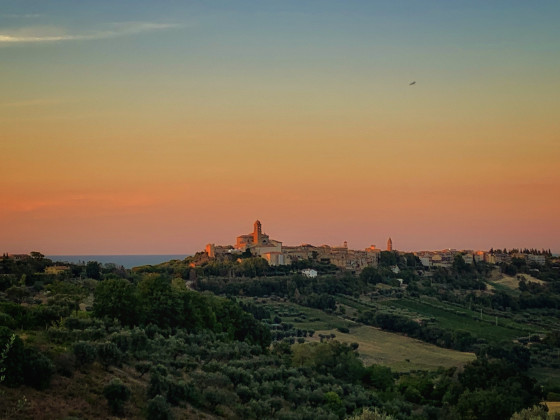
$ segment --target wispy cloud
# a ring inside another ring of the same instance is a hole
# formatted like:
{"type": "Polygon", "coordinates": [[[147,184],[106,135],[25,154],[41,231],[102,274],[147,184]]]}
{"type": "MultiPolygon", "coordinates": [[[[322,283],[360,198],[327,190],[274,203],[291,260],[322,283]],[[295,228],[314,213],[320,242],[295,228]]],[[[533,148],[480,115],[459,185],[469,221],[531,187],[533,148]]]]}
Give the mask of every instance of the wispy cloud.
{"type": "Polygon", "coordinates": [[[33,27],[23,28],[9,32],[0,33],[0,44],[33,43],[42,43],[66,41],[93,40],[105,39],[138,34],[146,32],[176,28],[180,26],[176,24],[144,22],[122,22],[105,25],[105,29],[98,29],[90,32],[74,33],[70,33],[58,27],[33,27]]]}

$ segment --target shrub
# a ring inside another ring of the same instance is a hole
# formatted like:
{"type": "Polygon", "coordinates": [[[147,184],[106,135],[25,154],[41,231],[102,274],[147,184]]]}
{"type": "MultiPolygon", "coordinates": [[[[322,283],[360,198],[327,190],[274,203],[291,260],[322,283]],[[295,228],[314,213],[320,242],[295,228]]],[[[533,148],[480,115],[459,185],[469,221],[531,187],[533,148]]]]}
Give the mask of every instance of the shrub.
{"type": "Polygon", "coordinates": [[[113,378],[108,385],[104,386],[103,393],[107,400],[111,413],[119,416],[124,414],[124,405],[129,398],[131,394],[130,390],[117,378],[113,378]]]}
{"type": "Polygon", "coordinates": [[[23,380],[24,348],[23,342],[18,336],[14,334],[6,327],[0,327],[0,350],[1,354],[0,365],[0,377],[5,385],[13,387],[16,387],[22,384],[23,380]]]}
{"type": "Polygon", "coordinates": [[[107,368],[112,365],[117,367],[121,365],[122,354],[117,345],[111,342],[105,342],[97,345],[97,355],[100,361],[105,368],[107,368]]]}
{"type": "Polygon", "coordinates": [[[63,325],[69,330],[83,330],[91,326],[92,322],[90,319],[83,319],[75,317],[69,317],[64,320],[63,325]]]}
{"type": "Polygon", "coordinates": [[[223,373],[228,376],[234,385],[236,386],[240,384],[246,385],[250,385],[252,381],[252,378],[249,372],[248,373],[245,369],[227,366],[223,369],[223,373]]]}
{"type": "Polygon", "coordinates": [[[167,400],[170,404],[174,405],[178,405],[182,401],[188,401],[192,395],[194,388],[191,384],[181,380],[177,382],[173,381],[167,381],[167,400]]]}
{"type": "Polygon", "coordinates": [[[244,385],[239,385],[236,390],[238,396],[241,400],[243,403],[247,403],[250,400],[256,396],[254,391],[249,387],[244,385]]]}
{"type": "Polygon", "coordinates": [[[221,404],[226,405],[233,405],[238,399],[237,395],[223,388],[219,388],[214,386],[210,386],[203,391],[203,398],[205,402],[206,407],[213,409],[221,404]]]}
{"type": "Polygon", "coordinates": [[[90,342],[81,341],[74,344],[73,348],[73,352],[76,360],[76,364],[79,368],[90,364],[94,362],[96,357],[96,349],[90,342]]]}
{"type": "Polygon", "coordinates": [[[141,361],[135,364],[135,369],[140,373],[140,377],[142,377],[145,373],[149,372],[152,366],[151,362],[147,361],[141,361]]]}
{"type": "Polygon", "coordinates": [[[165,366],[161,364],[158,364],[152,367],[152,373],[154,374],[158,374],[163,376],[167,376],[168,375],[168,371],[166,367],[165,366]]]}
{"type": "Polygon", "coordinates": [[[49,387],[51,378],[55,371],[55,367],[51,360],[33,348],[26,348],[24,352],[25,361],[24,359],[23,369],[24,383],[37,389],[41,390],[49,387]]]}
{"type": "Polygon", "coordinates": [[[119,349],[121,351],[124,353],[128,351],[130,347],[131,339],[131,335],[129,331],[120,331],[122,332],[112,334],[110,338],[110,341],[114,343],[119,349]]]}
{"type": "Polygon", "coordinates": [[[135,351],[142,350],[146,348],[148,344],[148,337],[144,331],[138,328],[134,328],[130,334],[130,350],[135,351]]]}
{"type": "Polygon", "coordinates": [[[157,373],[153,372],[152,373],[149,384],[147,390],[147,394],[148,398],[152,397],[153,399],[159,395],[166,395],[169,387],[166,378],[157,373]]]}
{"type": "Polygon", "coordinates": [[[4,326],[10,328],[15,328],[16,326],[16,321],[9,315],[2,312],[0,312],[0,326],[4,326]]]}
{"type": "Polygon", "coordinates": [[[85,329],[78,334],[78,337],[82,339],[83,340],[99,340],[105,337],[106,333],[103,327],[91,326],[93,327],[87,328],[85,329]]]}
{"type": "Polygon", "coordinates": [[[165,399],[162,395],[158,395],[151,399],[148,403],[146,416],[147,420],[168,420],[172,419],[170,409],[165,399]]]}
{"type": "Polygon", "coordinates": [[[72,342],[75,338],[76,334],[72,331],[70,331],[64,328],[58,327],[50,327],[47,331],[47,336],[51,342],[59,344],[68,343],[72,342]]]}
{"type": "Polygon", "coordinates": [[[378,390],[387,390],[394,384],[394,380],[392,372],[390,368],[384,366],[376,365],[371,365],[365,369],[364,374],[362,380],[365,384],[373,387],[378,390]]]}

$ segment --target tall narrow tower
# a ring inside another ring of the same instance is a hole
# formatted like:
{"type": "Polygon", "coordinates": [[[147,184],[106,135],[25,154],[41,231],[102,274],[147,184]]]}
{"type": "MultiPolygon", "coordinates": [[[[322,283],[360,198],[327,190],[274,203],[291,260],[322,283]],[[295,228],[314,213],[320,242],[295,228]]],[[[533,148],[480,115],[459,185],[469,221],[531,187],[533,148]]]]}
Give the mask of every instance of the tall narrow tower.
{"type": "Polygon", "coordinates": [[[392,241],[390,237],[389,238],[387,242],[387,251],[392,251],[392,241]]]}
{"type": "Polygon", "coordinates": [[[259,245],[261,241],[262,229],[261,222],[258,220],[256,220],[254,224],[253,241],[253,242],[255,245],[259,245]]]}

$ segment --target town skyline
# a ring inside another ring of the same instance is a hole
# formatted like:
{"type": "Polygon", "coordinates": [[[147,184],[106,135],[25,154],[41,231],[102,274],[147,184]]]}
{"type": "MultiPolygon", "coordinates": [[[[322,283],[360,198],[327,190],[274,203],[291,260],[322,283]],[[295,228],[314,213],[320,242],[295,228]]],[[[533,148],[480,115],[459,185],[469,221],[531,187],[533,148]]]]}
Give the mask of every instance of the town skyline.
{"type": "MultiPolygon", "coordinates": [[[[340,268],[352,271],[359,272],[367,267],[377,267],[384,251],[388,254],[404,254],[408,252],[395,249],[391,237],[387,239],[385,248],[372,245],[364,249],[351,249],[346,240],[342,245],[334,246],[324,244],[319,246],[307,243],[299,245],[288,245],[277,239],[272,238],[264,232],[262,223],[258,219],[254,222],[252,232],[237,236],[235,244],[223,245],[212,243],[206,245],[204,254],[210,259],[230,259],[232,255],[242,256],[247,254],[265,259],[270,266],[280,266],[296,264],[301,261],[317,261],[328,262],[340,268]]],[[[492,264],[501,263],[511,263],[513,256],[528,260],[539,265],[546,265],[546,254],[552,254],[544,250],[525,249],[508,251],[499,249],[489,251],[445,249],[446,250],[428,251],[424,250],[408,251],[418,257],[421,264],[426,267],[451,267],[457,255],[461,255],[466,263],[484,262],[492,264]]]]}
{"type": "Polygon", "coordinates": [[[192,254],[209,242],[226,243],[259,217],[270,233],[288,243],[347,244],[356,249],[383,244],[390,235],[401,250],[435,249],[544,248],[560,253],[560,141],[560,53],[560,2],[544,0],[536,4],[518,1],[366,1],[200,2],[100,1],[93,2],[0,0],[0,115],[2,158],[0,169],[0,251],[19,253],[37,250],[50,254],[192,254]]]}
{"type": "MultiPolygon", "coordinates": [[[[554,255],[560,255],[559,251],[553,248],[548,247],[519,245],[515,246],[494,246],[483,247],[451,246],[435,248],[426,247],[410,248],[399,248],[398,237],[396,243],[390,235],[384,240],[370,242],[367,246],[367,240],[362,240],[356,245],[346,240],[335,242],[315,242],[302,240],[298,242],[280,241],[285,245],[293,247],[308,245],[315,247],[347,248],[352,250],[369,249],[379,251],[383,251],[410,252],[415,253],[419,252],[466,251],[482,251],[487,252],[491,250],[500,251],[504,249],[511,250],[523,250],[550,251],[554,255]]],[[[180,250],[176,252],[151,253],[147,252],[143,253],[118,252],[114,253],[107,252],[95,253],[50,252],[49,250],[35,248],[31,249],[2,249],[2,254],[29,254],[30,252],[37,251],[49,255],[157,255],[178,255],[183,254],[188,255],[192,255],[205,249],[211,244],[238,249],[244,248],[239,246],[239,238],[247,235],[240,236],[238,231],[235,235],[225,239],[217,241],[206,242],[205,245],[200,244],[196,245],[187,252],[180,250]],[[237,246],[235,239],[237,237],[237,246]]],[[[281,234],[274,233],[276,239],[283,239],[281,234]]],[[[262,233],[268,238],[267,232],[263,230],[262,233]]],[[[255,222],[261,224],[258,218],[255,222]]],[[[224,239],[224,234],[219,236],[224,239]]]]}

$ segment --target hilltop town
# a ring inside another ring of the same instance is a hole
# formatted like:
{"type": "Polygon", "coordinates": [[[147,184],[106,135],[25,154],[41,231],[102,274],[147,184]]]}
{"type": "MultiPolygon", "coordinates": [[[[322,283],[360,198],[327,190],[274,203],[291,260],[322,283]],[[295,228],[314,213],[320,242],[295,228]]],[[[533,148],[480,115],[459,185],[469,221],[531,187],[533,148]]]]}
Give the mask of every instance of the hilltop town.
{"type": "MultiPolygon", "coordinates": [[[[377,267],[382,250],[373,245],[363,250],[355,250],[348,248],[347,242],[340,246],[302,244],[297,246],[286,246],[280,241],[271,238],[263,232],[261,221],[255,220],[253,227],[253,232],[238,236],[235,245],[223,245],[207,244],[205,250],[207,256],[211,259],[219,259],[226,255],[248,252],[253,256],[263,257],[272,266],[289,265],[296,261],[307,260],[314,260],[332,264],[340,268],[357,272],[361,271],[366,267],[377,267]]],[[[490,264],[511,263],[512,258],[519,258],[538,265],[545,265],[546,257],[551,255],[550,251],[524,250],[497,250],[491,249],[490,251],[446,249],[438,251],[412,251],[424,268],[452,267],[456,255],[461,255],[466,264],[485,262],[490,264]]],[[[394,251],[402,254],[406,253],[393,250],[393,241],[390,237],[387,241],[386,251],[394,251]]]]}
{"type": "MultiPolygon", "coordinates": [[[[311,259],[330,263],[338,267],[358,271],[368,266],[377,266],[381,250],[373,246],[364,250],[350,250],[346,242],[341,246],[331,246],[327,245],[315,246],[308,244],[304,244],[297,246],[286,246],[280,241],[272,239],[262,231],[262,223],[257,219],[254,224],[254,228],[252,233],[238,236],[235,245],[224,246],[211,244],[206,245],[206,252],[210,258],[218,258],[226,254],[242,252],[249,252],[254,256],[259,256],[267,260],[270,266],[289,265],[296,261],[311,259]]],[[[387,247],[391,246],[390,238],[387,247]]]]}

